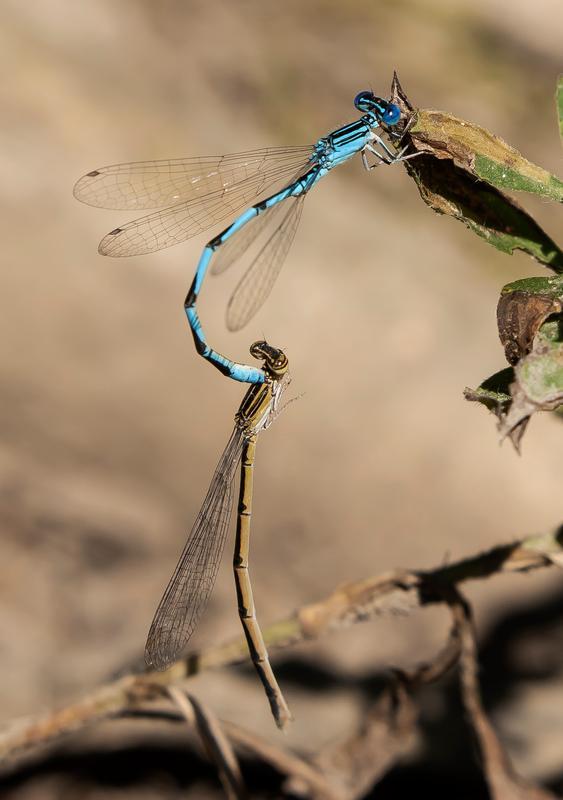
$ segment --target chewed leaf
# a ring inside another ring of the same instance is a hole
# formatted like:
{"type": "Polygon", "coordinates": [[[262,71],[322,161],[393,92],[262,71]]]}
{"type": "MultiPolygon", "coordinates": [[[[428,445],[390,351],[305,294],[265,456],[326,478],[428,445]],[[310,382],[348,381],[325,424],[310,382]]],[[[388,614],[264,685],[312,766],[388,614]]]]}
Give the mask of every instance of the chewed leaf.
{"type": "Polygon", "coordinates": [[[563,202],[563,181],[526,159],[516,150],[498,137],[479,126],[440,111],[416,110],[408,100],[395,74],[391,98],[402,110],[405,123],[397,126],[399,132],[406,132],[400,146],[410,142],[411,150],[419,152],[419,156],[405,162],[405,167],[415,181],[423,199],[437,213],[447,214],[461,221],[471,230],[499,250],[511,254],[516,250],[522,250],[556,272],[563,272],[563,251],[519,205],[500,189],[506,189],[531,192],[547,198],[563,202]]]}
{"type": "Polygon", "coordinates": [[[551,317],[542,325],[534,339],[533,346],[530,352],[518,361],[514,368],[505,369],[483,382],[476,390],[466,389],[463,395],[470,401],[479,402],[495,413],[498,419],[498,429],[502,438],[509,437],[517,450],[530,418],[539,411],[553,411],[563,405],[563,320],[560,314],[551,317]]]}
{"type": "Polygon", "coordinates": [[[558,276],[546,278],[531,278],[519,280],[506,285],[502,290],[497,309],[497,319],[500,339],[505,349],[506,358],[510,364],[515,364],[532,350],[535,337],[543,323],[553,314],[560,314],[563,309],[563,278],[558,276]]]}
{"type": "Polygon", "coordinates": [[[494,375],[485,381],[476,390],[466,389],[464,394],[467,400],[479,402],[495,413],[499,420],[498,427],[502,437],[509,436],[517,450],[531,416],[539,411],[553,411],[563,406],[563,278],[558,277],[528,278],[509,283],[503,288],[497,309],[498,329],[507,359],[513,366],[494,375]]]}
{"type": "Polygon", "coordinates": [[[558,76],[558,83],[556,93],[556,103],[559,125],[559,129],[561,138],[563,143],[563,75],[558,76]]]}
{"type": "Polygon", "coordinates": [[[409,132],[417,149],[430,153],[439,158],[450,158],[459,166],[498,188],[533,193],[563,203],[563,181],[542,168],[525,159],[518,151],[503,140],[480,126],[444,112],[424,109],[418,111],[416,121],[409,132]]]}

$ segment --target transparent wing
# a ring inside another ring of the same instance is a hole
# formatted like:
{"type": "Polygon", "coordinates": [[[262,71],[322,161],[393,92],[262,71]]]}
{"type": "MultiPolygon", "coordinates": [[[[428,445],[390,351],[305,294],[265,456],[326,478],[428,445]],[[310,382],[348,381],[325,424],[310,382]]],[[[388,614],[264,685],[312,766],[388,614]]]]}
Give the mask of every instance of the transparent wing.
{"type": "Polygon", "coordinates": [[[102,254],[116,257],[146,254],[180,243],[228,217],[232,217],[237,210],[248,205],[272,183],[272,178],[266,173],[256,175],[242,182],[194,200],[188,201],[133,221],[112,231],[101,240],[98,250],[102,254]]]}
{"type": "Polygon", "coordinates": [[[234,331],[240,330],[254,315],[262,305],[271,291],[295,235],[301,216],[305,194],[295,197],[291,197],[281,203],[284,208],[284,214],[277,227],[256,256],[241,279],[228,303],[226,319],[229,330],[234,331]]]}
{"type": "Polygon", "coordinates": [[[263,172],[258,172],[239,182],[197,198],[184,202],[133,221],[112,231],[103,238],[98,249],[101,254],[117,257],[146,254],[180,243],[228,217],[233,217],[240,209],[249,205],[257,196],[294,173],[294,162],[290,171],[289,167],[282,169],[277,168],[263,172]]]}
{"type": "MultiPolygon", "coordinates": [[[[282,202],[271,207],[250,221],[229,238],[215,253],[210,272],[215,275],[222,274],[244,254],[267,226],[272,226],[280,216],[286,205],[282,202]]],[[[303,165],[300,165],[300,169],[293,175],[291,181],[288,181],[288,186],[298,180],[304,172],[303,165]]],[[[305,168],[310,169],[310,161],[305,168]]]]}
{"type": "Polygon", "coordinates": [[[234,214],[268,189],[293,175],[297,167],[303,169],[309,162],[313,148],[300,146],[292,148],[274,148],[227,156],[160,162],[140,162],[103,168],[93,171],[79,180],[74,189],[75,196],[84,202],[105,207],[139,209],[174,204],[169,208],[158,211],[114,229],[101,240],[98,250],[102,254],[117,257],[147,254],[182,242],[234,214]]]}
{"type": "MultiPolygon", "coordinates": [[[[273,225],[280,216],[285,207],[282,201],[248,222],[227,240],[216,253],[211,264],[211,275],[219,275],[224,272],[242,256],[268,225],[273,225]]],[[[289,186],[300,178],[306,170],[311,169],[311,159],[305,165],[300,164],[298,170],[287,184],[289,186]]]]}
{"type": "Polygon", "coordinates": [[[219,462],[207,493],[175,570],[161,600],[150,628],[145,649],[146,664],[157,669],[164,669],[180,655],[206,606],[215,581],[227,533],[233,502],[233,479],[241,458],[244,440],[242,432],[235,428],[219,462]]]}
{"type": "Polygon", "coordinates": [[[215,253],[210,272],[215,275],[222,274],[246,252],[266,227],[278,219],[284,208],[284,203],[280,202],[251,220],[228,239],[215,253]]]}
{"type": "Polygon", "coordinates": [[[234,154],[167,160],[136,162],[107,166],[96,169],[79,179],[74,188],[74,195],[80,201],[93,206],[118,210],[140,210],[163,207],[202,197],[238,183],[258,174],[278,170],[282,173],[293,172],[299,164],[305,161],[313,150],[309,145],[279,148],[268,148],[234,154]]]}

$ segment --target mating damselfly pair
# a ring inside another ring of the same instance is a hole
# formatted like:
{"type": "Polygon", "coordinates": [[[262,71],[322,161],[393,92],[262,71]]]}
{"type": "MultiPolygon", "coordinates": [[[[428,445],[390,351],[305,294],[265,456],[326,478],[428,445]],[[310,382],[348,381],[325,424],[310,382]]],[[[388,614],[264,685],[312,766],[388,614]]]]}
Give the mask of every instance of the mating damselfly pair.
{"type": "Polygon", "coordinates": [[[163,669],[180,656],[209,598],[224,545],[232,504],[232,486],[238,465],[242,464],[239,509],[234,563],[239,611],[253,661],[265,687],[276,722],[281,726],[291,717],[271,668],[256,618],[248,572],[248,553],[253,464],[256,435],[271,424],[279,408],[279,399],[289,380],[285,354],[264,342],[256,342],[250,353],[265,362],[262,368],[235,362],[215,351],[207,342],[195,307],[209,266],[216,275],[247,256],[247,267],[229,302],[227,310],[227,327],[238,331],[253,317],[270,293],[298,227],[305,196],[332,169],[360,153],[366,171],[382,164],[394,164],[414,156],[405,154],[406,146],[394,152],[375,130],[382,128],[393,137],[392,127],[401,120],[400,107],[365,90],[353,100],[362,117],[320,139],[312,146],[275,147],[224,156],[128,163],[99,168],[82,177],[74,188],[75,197],[88,204],[109,209],[158,210],[113,230],[100,241],[99,253],[112,256],[145,255],[184,241],[235,214],[258,197],[266,196],[246,209],[226,229],[205,245],[184,304],[197,352],[228,377],[251,385],[235,417],[235,426],[179,562],[157,609],[146,644],[147,665],[163,669]]]}

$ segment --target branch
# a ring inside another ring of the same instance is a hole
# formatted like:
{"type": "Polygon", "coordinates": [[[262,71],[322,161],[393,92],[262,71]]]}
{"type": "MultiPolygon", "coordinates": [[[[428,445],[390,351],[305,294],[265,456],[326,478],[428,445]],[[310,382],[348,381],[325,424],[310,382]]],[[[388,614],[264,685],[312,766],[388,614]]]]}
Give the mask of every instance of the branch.
{"type": "MultiPolygon", "coordinates": [[[[428,604],[444,602],[444,590],[465,581],[486,578],[498,573],[527,571],[556,564],[563,565],[563,527],[554,533],[525,539],[515,543],[496,547],[488,551],[427,572],[399,571],[342,586],[320,602],[302,607],[292,616],[269,627],[264,633],[268,647],[284,648],[301,641],[319,638],[328,633],[371,618],[376,614],[397,611],[410,611],[428,604]]],[[[130,674],[102,686],[72,705],[39,718],[12,723],[0,733],[0,758],[5,758],[39,745],[48,743],[62,735],[77,731],[103,719],[144,707],[146,703],[161,697],[167,687],[176,685],[193,675],[208,669],[247,660],[246,647],[243,638],[232,642],[195,653],[161,673],[149,672],[139,675],[130,674]]]]}
{"type": "Polygon", "coordinates": [[[195,728],[209,760],[215,765],[226,796],[230,800],[248,800],[248,796],[237,759],[227,737],[213,713],[193,696],[183,692],[179,687],[171,686],[168,690],[168,695],[177,707],[190,728],[195,728]]]}

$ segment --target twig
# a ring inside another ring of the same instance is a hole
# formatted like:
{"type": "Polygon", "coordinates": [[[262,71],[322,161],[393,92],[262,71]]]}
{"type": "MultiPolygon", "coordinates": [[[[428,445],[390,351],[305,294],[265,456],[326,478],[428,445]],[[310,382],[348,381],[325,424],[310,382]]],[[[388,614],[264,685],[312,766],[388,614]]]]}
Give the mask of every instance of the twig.
{"type": "MultiPolygon", "coordinates": [[[[417,709],[406,684],[399,680],[394,680],[386,687],[365,716],[357,729],[340,741],[324,749],[312,759],[312,763],[332,787],[339,800],[357,800],[366,796],[370,789],[389,769],[399,758],[412,749],[418,717],[417,709]]],[[[303,786],[292,778],[288,785],[291,791],[303,794],[303,786]]]]}
{"type": "Polygon", "coordinates": [[[205,751],[209,758],[216,767],[228,800],[247,800],[248,796],[236,757],[231,746],[218,721],[209,709],[203,706],[195,697],[184,692],[178,687],[167,687],[167,693],[178,708],[190,727],[195,728],[200,738],[205,751]]]}
{"type": "Polygon", "coordinates": [[[412,693],[421,686],[438,680],[458,661],[461,651],[461,638],[458,620],[451,606],[453,624],[446,644],[429,663],[421,663],[411,673],[395,670],[395,679],[384,690],[374,705],[366,715],[359,729],[339,743],[326,748],[313,759],[313,763],[338,791],[340,800],[358,800],[364,796],[398,759],[411,749],[418,719],[418,714],[412,693]]]}
{"type": "Polygon", "coordinates": [[[452,605],[458,618],[461,639],[460,678],[463,702],[468,712],[470,721],[478,742],[483,762],[483,767],[492,800],[556,800],[554,795],[526,781],[517,774],[504,748],[485,713],[482,707],[478,677],[477,647],[469,605],[457,591],[453,590],[452,605]]]}
{"type": "MultiPolygon", "coordinates": [[[[284,750],[236,724],[229,721],[222,720],[220,724],[223,732],[237,752],[253,757],[266,763],[300,787],[303,795],[318,800],[342,800],[341,796],[331,787],[326,779],[316,769],[294,753],[284,750]]],[[[158,708],[136,710],[132,712],[125,712],[123,716],[137,718],[160,719],[173,722],[182,722],[187,721],[185,715],[179,712],[166,710],[158,708]]]]}
{"type": "MultiPolygon", "coordinates": [[[[395,572],[342,586],[321,602],[301,608],[294,616],[273,625],[265,631],[266,646],[282,648],[305,639],[315,639],[329,632],[372,618],[375,614],[398,610],[407,611],[431,603],[443,602],[442,589],[466,580],[482,578],[502,572],[525,571],[562,563],[563,553],[561,542],[563,533],[561,529],[554,534],[529,538],[513,544],[501,546],[450,565],[426,572],[395,572]]],[[[178,684],[195,673],[244,660],[245,644],[242,639],[224,645],[210,648],[176,663],[165,672],[126,676],[105,685],[70,706],[37,719],[21,721],[11,724],[0,733],[0,759],[38,745],[47,743],[62,735],[79,730],[98,721],[128,710],[136,709],[161,696],[164,688],[178,684]]]]}
{"type": "Polygon", "coordinates": [[[225,733],[236,748],[236,749],[259,757],[300,787],[304,787],[305,796],[320,800],[341,800],[341,796],[334,789],[326,778],[315,768],[294,754],[269,743],[250,732],[230,722],[222,721],[222,725],[225,733]]]}

